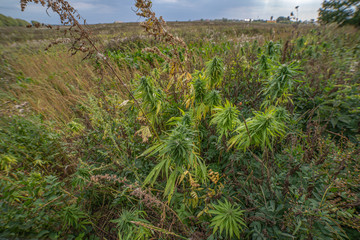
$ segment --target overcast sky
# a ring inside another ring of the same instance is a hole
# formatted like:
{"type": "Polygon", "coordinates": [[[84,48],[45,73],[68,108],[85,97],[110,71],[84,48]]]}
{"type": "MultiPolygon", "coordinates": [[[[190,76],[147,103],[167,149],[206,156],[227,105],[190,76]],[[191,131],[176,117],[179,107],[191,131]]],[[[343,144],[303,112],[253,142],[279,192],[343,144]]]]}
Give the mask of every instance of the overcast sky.
{"type": "MultiPolygon", "coordinates": [[[[280,16],[289,16],[290,12],[295,11],[295,6],[299,5],[299,19],[304,20],[316,19],[318,14],[317,12],[321,5],[322,0],[153,0],[153,9],[158,16],[163,16],[166,21],[174,21],[176,20],[183,21],[205,19],[218,19],[222,18],[235,19],[243,19],[248,18],[259,19],[269,19],[273,15],[275,19],[280,16]]],[[[82,17],[86,19],[88,23],[111,23],[115,21],[134,22],[143,20],[137,17],[133,11],[134,7],[134,0],[68,0],[79,12],[82,17]]],[[[21,18],[29,21],[34,20],[41,22],[54,24],[59,23],[59,19],[57,15],[49,11],[49,17],[46,13],[45,9],[39,5],[30,3],[25,11],[21,13],[19,0],[0,0],[0,13],[9,16],[17,18],[21,18]]]]}

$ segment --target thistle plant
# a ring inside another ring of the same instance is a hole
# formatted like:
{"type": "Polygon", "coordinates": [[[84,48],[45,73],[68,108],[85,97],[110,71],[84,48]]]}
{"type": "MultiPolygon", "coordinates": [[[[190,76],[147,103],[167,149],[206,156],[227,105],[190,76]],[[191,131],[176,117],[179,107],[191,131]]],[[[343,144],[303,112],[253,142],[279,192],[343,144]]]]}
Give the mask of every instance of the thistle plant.
{"type": "Polygon", "coordinates": [[[262,112],[254,112],[255,116],[246,120],[246,121],[241,123],[235,130],[235,135],[229,141],[230,147],[235,146],[238,148],[245,150],[250,147],[259,147],[264,150],[265,148],[272,149],[275,139],[284,136],[286,127],[282,119],[284,116],[275,108],[269,108],[262,112]]]}
{"type": "Polygon", "coordinates": [[[224,229],[227,237],[225,238],[231,239],[234,235],[238,238],[240,238],[240,234],[243,229],[246,225],[243,218],[243,212],[240,208],[235,206],[225,199],[225,202],[218,201],[218,204],[213,205],[214,209],[209,211],[209,213],[215,216],[211,220],[210,227],[214,227],[213,232],[214,233],[218,231],[221,235],[224,229]]]}

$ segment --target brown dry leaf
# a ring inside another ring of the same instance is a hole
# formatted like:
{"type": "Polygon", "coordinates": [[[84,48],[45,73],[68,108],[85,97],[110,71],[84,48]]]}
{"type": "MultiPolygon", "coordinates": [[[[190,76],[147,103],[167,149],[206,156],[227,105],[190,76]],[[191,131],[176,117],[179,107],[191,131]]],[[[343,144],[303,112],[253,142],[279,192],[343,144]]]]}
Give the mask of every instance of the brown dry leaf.
{"type": "Polygon", "coordinates": [[[152,135],[149,127],[147,126],[141,126],[140,130],[139,130],[134,134],[136,135],[140,135],[142,139],[143,142],[148,142],[148,140],[151,136],[152,138],[152,135]]]}

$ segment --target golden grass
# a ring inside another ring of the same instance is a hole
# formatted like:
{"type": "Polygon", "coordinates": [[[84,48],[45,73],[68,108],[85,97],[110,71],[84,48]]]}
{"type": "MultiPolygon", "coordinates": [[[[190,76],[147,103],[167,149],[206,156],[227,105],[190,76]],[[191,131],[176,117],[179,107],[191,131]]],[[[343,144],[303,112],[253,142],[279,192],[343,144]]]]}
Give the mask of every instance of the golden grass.
{"type": "Polygon", "coordinates": [[[14,53],[9,61],[10,65],[19,72],[19,75],[23,76],[18,82],[11,85],[8,92],[20,102],[29,102],[32,109],[39,113],[43,114],[46,118],[58,120],[65,123],[74,117],[74,105],[80,100],[84,100],[88,94],[94,93],[97,87],[96,83],[97,77],[93,66],[88,62],[82,60],[80,55],[76,55],[71,57],[69,53],[63,50],[54,49],[50,52],[39,51],[32,54],[14,53]],[[22,83],[23,79],[28,80],[22,83]]]}
{"type": "MultiPolygon", "coordinates": [[[[30,50],[26,45],[22,45],[20,48],[11,50],[5,53],[8,64],[15,70],[8,85],[0,87],[3,102],[9,99],[16,100],[15,104],[27,102],[31,108],[37,113],[41,114],[47,119],[55,120],[60,123],[66,123],[72,120],[76,115],[77,111],[75,106],[85,101],[89,95],[99,96],[101,91],[123,93],[122,85],[107,71],[103,75],[95,68],[93,60],[83,60],[84,55],[80,53],[73,56],[68,52],[65,46],[56,46],[47,51],[39,50],[39,47],[36,51],[30,50]],[[16,76],[18,80],[15,81],[16,76]]],[[[122,69],[115,67],[115,71],[126,83],[130,82],[136,71],[123,67],[122,69]]]]}

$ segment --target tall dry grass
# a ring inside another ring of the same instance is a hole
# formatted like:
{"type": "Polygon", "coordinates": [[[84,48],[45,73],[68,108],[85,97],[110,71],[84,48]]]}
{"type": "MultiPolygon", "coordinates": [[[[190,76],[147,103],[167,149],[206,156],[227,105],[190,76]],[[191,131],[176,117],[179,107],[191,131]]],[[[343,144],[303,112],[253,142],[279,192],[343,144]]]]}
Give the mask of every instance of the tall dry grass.
{"type": "Polygon", "coordinates": [[[99,81],[93,66],[89,62],[83,61],[80,55],[71,57],[70,54],[64,51],[54,49],[49,52],[39,51],[32,53],[15,52],[9,57],[8,61],[12,68],[17,70],[17,80],[10,83],[5,89],[9,99],[15,98],[19,103],[24,102],[28,102],[32,110],[43,115],[44,117],[62,122],[66,122],[75,117],[75,111],[74,106],[80,101],[86,99],[87,94],[95,94],[98,80],[99,81]]]}
{"type": "MultiPolygon", "coordinates": [[[[72,56],[66,51],[59,47],[55,47],[48,52],[42,51],[38,51],[35,53],[27,53],[19,52],[13,53],[8,61],[12,68],[16,69],[18,77],[16,81],[12,81],[10,85],[3,89],[6,93],[9,99],[17,99],[17,103],[28,102],[32,110],[42,115],[46,118],[60,122],[65,123],[76,117],[77,112],[76,105],[86,100],[88,95],[100,96],[102,91],[115,91],[121,93],[121,86],[111,74],[102,75],[100,70],[96,69],[93,61],[82,59],[82,54],[72,56]]],[[[115,69],[128,83],[133,75],[127,68],[115,69]]]]}

